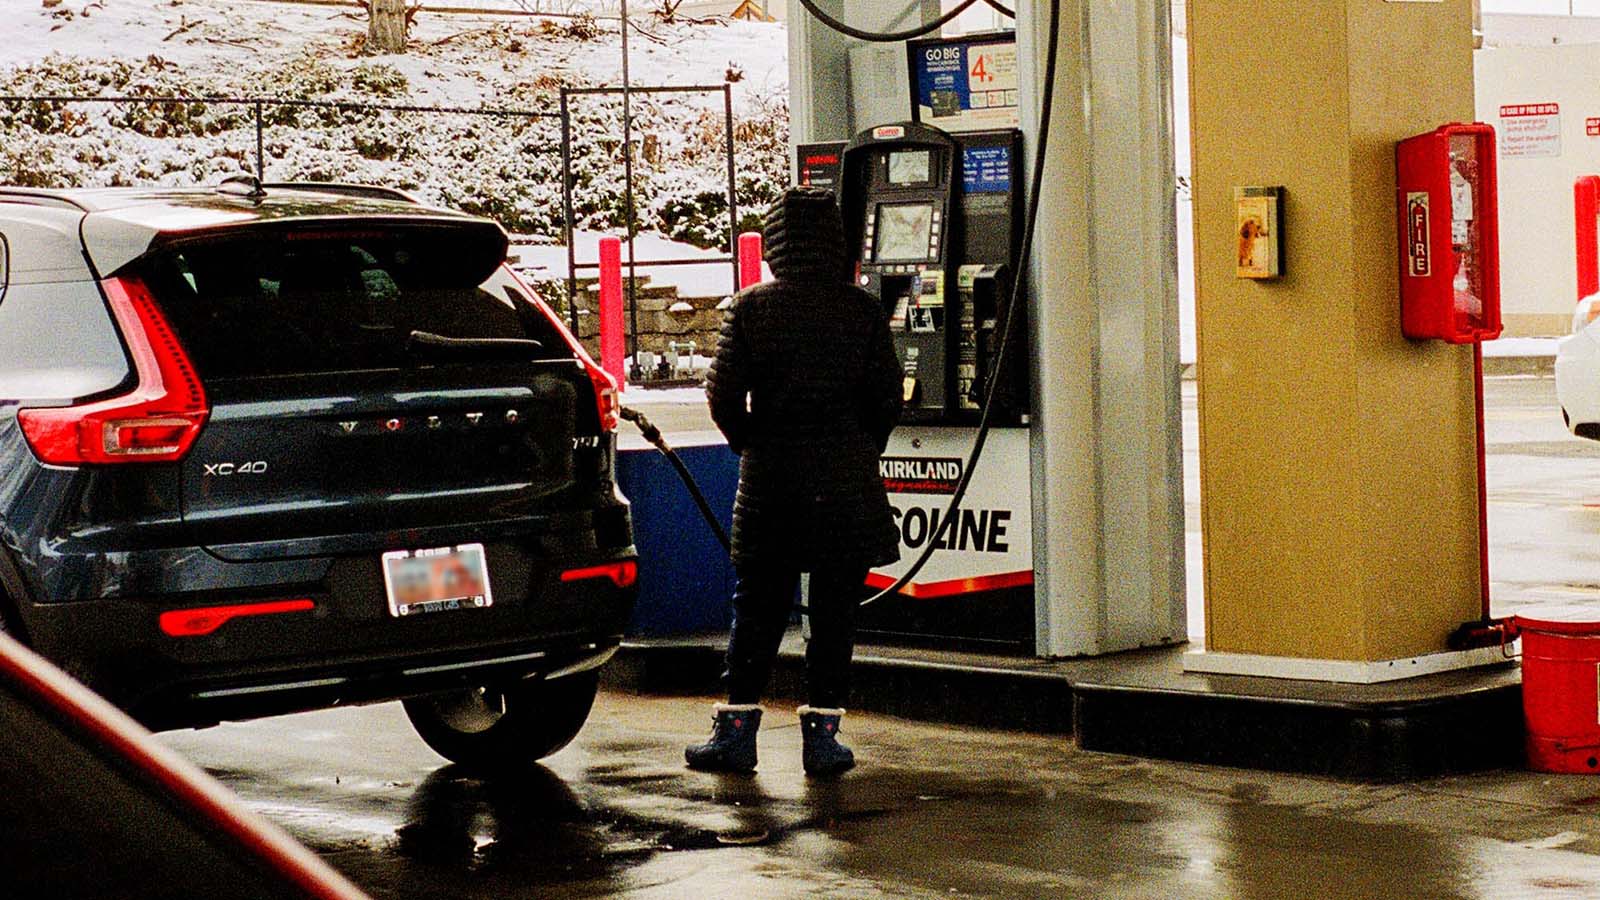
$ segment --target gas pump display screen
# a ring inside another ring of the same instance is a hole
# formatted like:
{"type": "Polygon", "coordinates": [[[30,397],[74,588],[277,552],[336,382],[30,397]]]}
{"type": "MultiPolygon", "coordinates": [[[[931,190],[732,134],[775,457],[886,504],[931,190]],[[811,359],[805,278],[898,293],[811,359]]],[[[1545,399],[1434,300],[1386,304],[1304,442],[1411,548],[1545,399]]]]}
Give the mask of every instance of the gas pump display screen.
{"type": "Polygon", "coordinates": [[[926,150],[891,152],[888,156],[888,182],[895,185],[917,185],[930,183],[931,177],[931,151],[926,150]]]}
{"type": "Polygon", "coordinates": [[[875,262],[890,261],[924,261],[931,258],[932,234],[934,215],[934,205],[930,203],[902,203],[878,205],[873,258],[875,262]]]}

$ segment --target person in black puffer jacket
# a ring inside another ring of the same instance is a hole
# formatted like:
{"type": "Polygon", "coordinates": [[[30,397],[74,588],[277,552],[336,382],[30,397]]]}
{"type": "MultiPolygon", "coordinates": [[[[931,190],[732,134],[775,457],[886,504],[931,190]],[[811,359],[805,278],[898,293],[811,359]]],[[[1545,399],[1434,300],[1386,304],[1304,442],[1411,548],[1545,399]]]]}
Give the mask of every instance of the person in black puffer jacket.
{"type": "Polygon", "coordinates": [[[901,372],[880,301],[850,283],[853,266],[845,247],[840,212],[831,192],[798,187],[787,192],[767,214],[764,230],[766,258],[776,280],[741,290],[726,316],[706,388],[712,418],[742,462],[732,530],[732,555],[737,574],[727,668],[729,703],[716,705],[712,740],[685,750],[690,768],[715,771],[751,771],[756,765],[755,737],[762,713],[759,704],[790,615],[800,573],[810,572],[808,611],[811,632],[806,657],[808,705],[801,707],[804,767],[809,775],[835,774],[853,766],[853,754],[837,741],[853,651],[855,614],[868,570],[899,559],[899,537],[877,463],[901,410],[901,372]]]}

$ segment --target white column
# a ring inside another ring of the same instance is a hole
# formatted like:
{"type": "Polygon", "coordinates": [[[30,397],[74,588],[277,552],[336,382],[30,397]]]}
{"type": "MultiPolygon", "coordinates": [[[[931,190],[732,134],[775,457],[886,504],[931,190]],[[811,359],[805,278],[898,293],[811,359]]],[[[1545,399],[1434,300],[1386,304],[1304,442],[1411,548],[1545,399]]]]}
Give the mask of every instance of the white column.
{"type": "MultiPolygon", "coordinates": [[[[1034,382],[1033,469],[1038,652],[1044,656],[1091,655],[1185,640],[1181,421],[1171,119],[1171,74],[1168,0],[1061,0],[1061,22],[1052,124],[1032,267],[1035,302],[1031,320],[1034,382]]],[[[1038,131],[1037,110],[1044,71],[1049,9],[1046,0],[1018,4],[1024,84],[1033,88],[1021,103],[1031,155],[1038,131]]]]}

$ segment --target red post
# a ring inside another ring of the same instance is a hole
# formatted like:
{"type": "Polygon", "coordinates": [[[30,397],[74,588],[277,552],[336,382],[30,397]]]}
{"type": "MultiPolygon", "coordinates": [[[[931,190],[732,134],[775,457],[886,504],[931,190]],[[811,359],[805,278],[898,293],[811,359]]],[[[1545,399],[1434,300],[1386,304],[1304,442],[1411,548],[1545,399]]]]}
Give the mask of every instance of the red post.
{"type": "Polygon", "coordinates": [[[607,236],[599,240],[599,326],[601,367],[613,377],[620,388],[625,385],[623,297],[620,250],[621,241],[617,238],[607,236]]]}
{"type": "Polygon", "coordinates": [[[761,234],[756,232],[744,232],[739,235],[738,252],[740,271],[739,286],[743,289],[760,282],[762,278],[763,243],[761,234]]]}
{"type": "Polygon", "coordinates": [[[1577,178],[1574,185],[1577,276],[1577,301],[1600,291],[1600,178],[1591,174],[1577,178]]]}
{"type": "Polygon", "coordinates": [[[1480,595],[1482,619],[1485,623],[1491,621],[1491,599],[1489,561],[1488,509],[1486,467],[1486,435],[1485,431],[1483,358],[1482,341],[1474,341],[1475,413],[1476,417],[1479,509],[1478,513],[1480,564],[1480,595]]]}

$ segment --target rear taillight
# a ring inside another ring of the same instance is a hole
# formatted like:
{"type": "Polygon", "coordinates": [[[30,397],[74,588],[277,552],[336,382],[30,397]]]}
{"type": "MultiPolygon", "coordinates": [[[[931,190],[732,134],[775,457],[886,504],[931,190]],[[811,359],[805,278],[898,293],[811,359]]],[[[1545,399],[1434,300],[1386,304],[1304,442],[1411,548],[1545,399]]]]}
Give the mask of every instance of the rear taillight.
{"type": "Polygon", "coordinates": [[[24,436],[35,454],[45,463],[71,466],[89,463],[168,462],[179,460],[193,444],[208,415],[207,401],[195,370],[147,287],[135,278],[111,278],[101,284],[133,362],[138,382],[130,393],[113,399],[67,407],[22,409],[17,414],[24,436]]]}
{"type": "Polygon", "coordinates": [[[162,632],[173,637],[205,636],[214,632],[232,619],[239,618],[307,611],[315,608],[314,600],[306,598],[165,611],[158,616],[158,623],[162,632]]]}
{"type": "Polygon", "coordinates": [[[563,571],[560,577],[563,582],[569,582],[593,579],[608,579],[619,588],[629,587],[636,583],[638,574],[637,563],[633,561],[624,561],[563,571]]]}
{"type": "Polygon", "coordinates": [[[619,400],[616,382],[608,372],[585,358],[584,364],[595,390],[600,427],[603,432],[614,432],[618,425],[619,400]]]}

